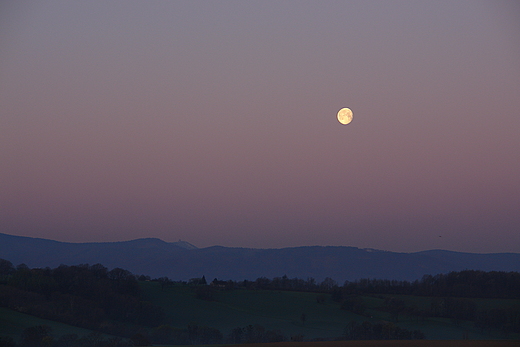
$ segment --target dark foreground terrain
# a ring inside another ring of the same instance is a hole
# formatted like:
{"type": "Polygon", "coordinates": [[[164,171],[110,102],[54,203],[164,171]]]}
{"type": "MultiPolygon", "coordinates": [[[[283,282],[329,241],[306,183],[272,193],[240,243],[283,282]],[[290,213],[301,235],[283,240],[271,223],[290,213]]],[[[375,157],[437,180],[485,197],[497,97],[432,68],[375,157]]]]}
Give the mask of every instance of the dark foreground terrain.
{"type": "Polygon", "coordinates": [[[0,259],[0,346],[86,347],[95,345],[101,347],[122,347],[154,345],[186,345],[276,343],[298,343],[318,345],[367,346],[442,346],[463,346],[471,341],[471,346],[500,346],[498,340],[515,340],[511,345],[518,345],[520,338],[520,272],[502,272],[464,271],[425,277],[414,282],[368,279],[340,284],[329,278],[319,282],[311,278],[305,280],[284,276],[270,279],[262,277],[253,281],[207,280],[204,276],[186,281],[173,281],[165,277],[153,279],[143,275],[137,276],[121,268],[109,269],[100,264],[71,266],[62,265],[56,268],[30,268],[22,264],[15,267],[9,261],[0,259]],[[372,340],[388,340],[379,343],[372,340]]]}
{"type": "Polygon", "coordinates": [[[480,340],[438,340],[434,341],[430,340],[423,340],[419,341],[415,340],[416,341],[342,341],[320,342],[286,342],[262,344],[254,344],[240,345],[240,347],[517,347],[519,343],[518,341],[493,340],[484,341],[480,340]]]}

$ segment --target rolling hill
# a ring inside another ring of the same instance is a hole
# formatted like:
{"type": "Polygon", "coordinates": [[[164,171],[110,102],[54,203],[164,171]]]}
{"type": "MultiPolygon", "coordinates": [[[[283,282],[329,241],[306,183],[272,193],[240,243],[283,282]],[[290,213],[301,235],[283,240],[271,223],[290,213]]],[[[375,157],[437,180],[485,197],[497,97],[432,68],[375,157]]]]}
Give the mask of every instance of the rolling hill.
{"type": "Polygon", "coordinates": [[[70,265],[99,263],[109,268],[121,267],[139,275],[144,274],[153,277],[168,277],[173,280],[186,280],[190,278],[204,276],[210,280],[214,278],[238,280],[253,280],[260,277],[272,278],[285,275],[305,279],[312,277],[319,281],[329,277],[341,283],[362,278],[372,278],[406,280],[420,279],[425,274],[435,274],[468,269],[488,271],[520,271],[520,253],[500,253],[486,254],[466,253],[438,250],[409,253],[392,252],[343,246],[317,246],[270,249],[237,248],[217,246],[202,248],[198,248],[184,241],[170,243],[154,238],[147,238],[121,242],[79,243],[61,242],[45,239],[16,236],[0,233],[0,258],[11,261],[14,265],[25,264],[31,267],[56,267],[62,264],[70,265]]]}

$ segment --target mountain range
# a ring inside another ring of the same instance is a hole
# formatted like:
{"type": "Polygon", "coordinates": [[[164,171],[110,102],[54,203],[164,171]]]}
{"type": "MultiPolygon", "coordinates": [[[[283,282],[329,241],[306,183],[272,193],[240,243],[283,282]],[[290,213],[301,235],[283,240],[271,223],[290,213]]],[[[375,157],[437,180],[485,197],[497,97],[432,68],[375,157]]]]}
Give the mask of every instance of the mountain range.
{"type": "Polygon", "coordinates": [[[260,277],[274,278],[284,276],[306,279],[311,277],[320,282],[328,276],[341,284],[346,280],[352,281],[363,278],[371,278],[397,280],[416,280],[427,274],[433,275],[453,271],[472,270],[495,271],[520,271],[520,253],[466,253],[442,250],[433,250],[410,253],[393,252],[344,246],[312,246],[271,249],[258,249],[215,246],[203,248],[199,248],[185,241],[166,242],[156,238],[145,238],[122,242],[70,243],[38,238],[17,236],[0,233],[0,258],[11,261],[15,266],[23,263],[30,267],[56,267],[60,265],[101,264],[110,269],[118,267],[128,270],[137,275],[148,275],[153,278],[167,277],[173,280],[184,280],[204,276],[209,280],[216,278],[223,280],[254,280],[260,277]]]}

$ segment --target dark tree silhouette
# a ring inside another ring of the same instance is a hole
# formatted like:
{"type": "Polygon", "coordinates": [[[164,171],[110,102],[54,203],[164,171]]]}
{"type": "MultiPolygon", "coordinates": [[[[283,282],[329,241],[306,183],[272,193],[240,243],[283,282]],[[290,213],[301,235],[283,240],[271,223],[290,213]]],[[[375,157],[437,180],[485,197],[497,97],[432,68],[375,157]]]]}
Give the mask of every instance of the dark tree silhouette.
{"type": "Polygon", "coordinates": [[[34,326],[27,328],[22,332],[21,339],[21,346],[30,347],[38,347],[43,346],[45,338],[51,338],[50,334],[52,330],[50,327],[43,325],[37,325],[39,326],[34,326]]]}

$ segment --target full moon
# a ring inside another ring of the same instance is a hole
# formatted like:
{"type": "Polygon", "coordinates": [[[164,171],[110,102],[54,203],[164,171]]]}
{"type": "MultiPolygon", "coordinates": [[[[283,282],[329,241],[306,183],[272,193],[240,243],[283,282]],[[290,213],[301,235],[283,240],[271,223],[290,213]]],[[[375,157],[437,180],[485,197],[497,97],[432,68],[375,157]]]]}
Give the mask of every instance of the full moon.
{"type": "Polygon", "coordinates": [[[342,124],[345,125],[349,124],[352,121],[353,117],[353,112],[348,108],[343,108],[339,110],[337,116],[338,121],[342,124]]]}

